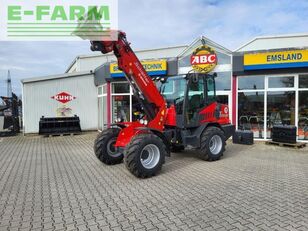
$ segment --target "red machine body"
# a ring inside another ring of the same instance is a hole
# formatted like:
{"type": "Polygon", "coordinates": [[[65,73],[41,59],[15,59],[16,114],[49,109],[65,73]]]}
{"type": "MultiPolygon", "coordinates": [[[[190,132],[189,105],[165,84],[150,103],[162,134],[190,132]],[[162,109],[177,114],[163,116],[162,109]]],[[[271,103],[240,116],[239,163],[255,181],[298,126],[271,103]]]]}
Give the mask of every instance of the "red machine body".
{"type": "Polygon", "coordinates": [[[175,126],[177,125],[176,120],[176,110],[174,105],[173,104],[168,108],[167,109],[165,123],[165,125],[171,126],[175,126]]]}
{"type": "Polygon", "coordinates": [[[126,78],[133,90],[135,97],[139,102],[137,109],[139,121],[116,123],[98,134],[94,144],[94,151],[99,160],[108,165],[118,164],[123,161],[129,171],[134,175],[141,178],[152,177],[160,171],[165,161],[165,156],[170,156],[170,152],[177,152],[187,148],[196,149],[199,157],[204,160],[211,161],[219,160],[222,156],[226,145],[226,141],[234,132],[234,126],[230,123],[228,106],[216,102],[215,74],[211,74],[191,72],[184,76],[166,78],[162,77],[156,77],[156,85],[147,73],[128,43],[124,32],[118,32],[118,39],[114,41],[91,41],[91,50],[106,53],[113,52],[117,58],[119,69],[125,73],[126,78]]]}
{"type": "Polygon", "coordinates": [[[201,123],[216,123],[224,125],[224,124],[228,124],[230,123],[229,114],[229,110],[227,105],[221,104],[216,103],[218,102],[214,102],[202,110],[200,112],[201,118],[202,116],[201,123]],[[220,106],[219,110],[216,109],[220,106]]]}
{"type": "MultiPolygon", "coordinates": [[[[167,109],[167,104],[164,98],[149,75],[148,75],[143,66],[131,48],[129,43],[127,42],[125,33],[120,31],[118,33],[118,40],[114,41],[91,41],[91,49],[94,51],[100,51],[103,53],[108,53],[113,51],[118,60],[119,69],[125,73],[126,77],[133,89],[136,95],[141,98],[142,105],[146,115],[145,117],[148,122],[146,125],[142,124],[138,121],[133,122],[117,123],[122,128],[116,141],[115,146],[118,147],[125,147],[131,140],[136,135],[143,132],[145,128],[161,132],[163,132],[166,126],[177,127],[177,113],[174,105],[172,103],[167,109]]],[[[202,118],[201,123],[207,123],[230,124],[227,105],[220,105],[219,115],[217,115],[217,103],[212,103],[200,111],[199,113],[202,118]]]]}

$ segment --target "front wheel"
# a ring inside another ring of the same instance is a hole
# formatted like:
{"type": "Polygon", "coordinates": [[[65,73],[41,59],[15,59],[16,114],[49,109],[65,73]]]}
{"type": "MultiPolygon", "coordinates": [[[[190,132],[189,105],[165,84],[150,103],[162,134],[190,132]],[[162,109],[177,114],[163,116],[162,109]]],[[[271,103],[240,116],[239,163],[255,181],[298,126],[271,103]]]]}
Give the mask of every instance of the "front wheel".
{"type": "Polygon", "coordinates": [[[157,174],[161,170],[162,166],[165,161],[165,157],[167,153],[165,144],[159,137],[153,134],[141,134],[134,137],[125,149],[124,154],[124,162],[127,168],[131,173],[137,177],[141,178],[145,178],[153,176],[157,174]]]}
{"type": "Polygon", "coordinates": [[[212,161],[219,160],[223,154],[224,150],[225,152],[226,139],[223,131],[217,127],[208,127],[203,133],[201,139],[201,146],[199,151],[199,155],[201,159],[208,161],[212,161]]]}
{"type": "Polygon", "coordinates": [[[98,135],[94,143],[94,150],[95,154],[101,162],[102,162],[108,165],[112,165],[117,164],[122,162],[123,158],[123,154],[114,146],[116,142],[120,129],[114,128],[110,128],[103,131],[103,132],[98,135]]]}

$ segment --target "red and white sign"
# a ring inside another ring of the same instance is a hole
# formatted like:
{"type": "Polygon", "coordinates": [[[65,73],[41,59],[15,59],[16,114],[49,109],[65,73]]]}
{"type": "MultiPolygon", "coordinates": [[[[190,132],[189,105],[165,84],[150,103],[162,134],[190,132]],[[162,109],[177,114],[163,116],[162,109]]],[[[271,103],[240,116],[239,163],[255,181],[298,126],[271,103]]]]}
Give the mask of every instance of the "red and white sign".
{"type": "Polygon", "coordinates": [[[64,104],[73,100],[77,98],[73,96],[66,92],[60,92],[62,93],[58,93],[57,95],[51,97],[51,98],[56,100],[64,104]]]}
{"type": "Polygon", "coordinates": [[[210,72],[216,67],[217,63],[217,56],[214,49],[205,45],[203,45],[201,46],[196,48],[194,52],[192,54],[190,58],[190,62],[192,66],[192,67],[196,72],[203,73],[208,73],[210,72]]]}
{"type": "Polygon", "coordinates": [[[216,55],[217,54],[207,54],[203,55],[195,55],[191,56],[191,63],[192,65],[209,64],[215,64],[217,62],[216,55]]]}

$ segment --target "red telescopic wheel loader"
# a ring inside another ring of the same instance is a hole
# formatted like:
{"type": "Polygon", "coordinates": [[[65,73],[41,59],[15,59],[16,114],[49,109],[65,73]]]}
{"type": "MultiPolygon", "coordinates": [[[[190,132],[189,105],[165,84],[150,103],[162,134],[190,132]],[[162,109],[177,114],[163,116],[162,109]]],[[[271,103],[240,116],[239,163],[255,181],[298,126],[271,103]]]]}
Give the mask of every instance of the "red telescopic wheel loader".
{"type": "Polygon", "coordinates": [[[189,72],[186,76],[163,78],[156,84],[149,76],[128,43],[124,32],[118,31],[118,39],[114,41],[91,41],[91,51],[101,51],[104,54],[111,52],[117,57],[119,69],[123,71],[133,91],[141,106],[144,116],[135,122],[117,122],[99,134],[95,140],[94,151],[99,160],[106,164],[111,165],[121,163],[123,159],[128,170],[137,177],[143,178],[152,177],[160,171],[165,161],[165,156],[170,156],[170,152],[177,152],[186,148],[195,149],[201,159],[209,161],[219,160],[225,151],[226,141],[234,132],[234,126],[230,123],[228,106],[215,102],[215,75],[189,72]],[[171,85],[174,93],[167,92],[171,85]]]}

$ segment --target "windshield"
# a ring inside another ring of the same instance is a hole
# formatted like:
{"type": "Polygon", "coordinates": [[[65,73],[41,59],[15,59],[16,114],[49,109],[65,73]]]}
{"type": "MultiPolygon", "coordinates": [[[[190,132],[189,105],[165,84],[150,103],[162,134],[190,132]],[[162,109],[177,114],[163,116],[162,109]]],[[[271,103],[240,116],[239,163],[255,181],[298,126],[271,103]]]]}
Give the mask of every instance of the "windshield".
{"type": "Polygon", "coordinates": [[[211,78],[207,78],[207,89],[208,103],[212,103],[212,102],[216,101],[215,86],[215,81],[213,77],[209,77],[211,78]]]}
{"type": "Polygon", "coordinates": [[[184,76],[175,76],[173,77],[168,77],[166,81],[167,82],[161,83],[159,81],[158,85],[158,89],[159,87],[161,93],[166,100],[167,101],[172,102],[175,100],[184,99],[186,83],[186,78],[185,80],[184,76]]]}

